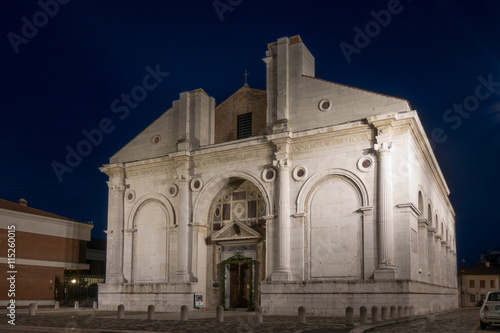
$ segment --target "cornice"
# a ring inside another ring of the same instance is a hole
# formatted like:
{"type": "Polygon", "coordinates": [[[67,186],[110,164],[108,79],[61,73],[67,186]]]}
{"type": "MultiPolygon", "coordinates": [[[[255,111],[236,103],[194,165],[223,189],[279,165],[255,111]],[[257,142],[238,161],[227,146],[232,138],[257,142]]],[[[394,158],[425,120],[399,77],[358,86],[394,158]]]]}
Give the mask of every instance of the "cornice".
{"type": "Polygon", "coordinates": [[[420,211],[413,203],[409,202],[411,203],[405,203],[396,205],[396,207],[401,208],[410,208],[415,215],[418,216],[422,213],[420,211]]]}
{"type": "MultiPolygon", "coordinates": [[[[67,268],[75,268],[85,270],[89,269],[89,264],[76,263],[72,262],[66,262],[52,261],[40,260],[24,259],[16,257],[16,265],[35,266],[44,267],[67,268]]],[[[8,264],[8,259],[4,257],[0,257],[0,264],[8,264]]]]}
{"type": "Polygon", "coordinates": [[[445,198],[446,204],[452,212],[454,219],[456,215],[449,200],[450,191],[434,154],[427,136],[416,111],[412,111],[404,115],[405,118],[409,118],[411,120],[410,133],[422,156],[426,165],[429,169],[436,184],[443,197],[445,198]]]}
{"type": "Polygon", "coordinates": [[[114,163],[112,164],[106,164],[99,168],[99,170],[107,175],[111,178],[117,176],[123,176],[124,174],[124,164],[122,163],[114,163]]]}
{"type": "Polygon", "coordinates": [[[255,146],[248,147],[236,148],[229,150],[219,151],[215,151],[211,153],[206,153],[194,156],[193,162],[195,167],[208,167],[216,165],[224,164],[241,161],[254,159],[271,158],[274,152],[272,148],[268,142],[263,145],[255,146]]]}

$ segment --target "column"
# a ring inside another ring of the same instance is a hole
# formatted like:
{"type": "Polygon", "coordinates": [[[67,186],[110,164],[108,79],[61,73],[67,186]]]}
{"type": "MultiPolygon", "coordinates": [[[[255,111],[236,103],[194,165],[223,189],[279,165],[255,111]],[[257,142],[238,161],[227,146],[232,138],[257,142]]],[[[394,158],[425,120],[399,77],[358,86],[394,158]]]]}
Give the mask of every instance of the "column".
{"type": "Polygon", "coordinates": [[[379,157],[378,168],[378,255],[378,266],[375,272],[375,279],[394,279],[396,276],[396,268],[394,262],[394,247],[393,212],[393,194],[392,171],[392,138],[387,128],[379,129],[379,134],[376,138],[377,142],[374,147],[377,152],[379,157]]]}
{"type": "Polygon", "coordinates": [[[188,263],[189,235],[189,231],[188,227],[189,221],[189,209],[190,205],[189,198],[189,180],[187,174],[182,174],[177,177],[179,184],[179,201],[178,224],[178,239],[177,268],[176,275],[173,279],[173,282],[189,282],[188,263]]]}
{"type": "Polygon", "coordinates": [[[289,147],[291,140],[290,133],[284,133],[279,135],[273,142],[276,146],[274,166],[278,171],[278,191],[279,195],[278,206],[277,226],[278,240],[278,260],[275,270],[271,276],[271,280],[276,281],[288,281],[292,280],[292,276],[290,266],[290,253],[291,251],[290,244],[290,170],[289,147]]]}
{"type": "Polygon", "coordinates": [[[277,269],[272,275],[271,280],[291,280],[290,259],[290,202],[289,198],[290,184],[290,169],[288,159],[281,159],[273,162],[274,166],[278,169],[279,190],[278,231],[278,264],[277,269]]]}
{"type": "Polygon", "coordinates": [[[101,171],[105,172],[109,177],[108,186],[108,224],[106,232],[107,236],[107,256],[106,283],[124,283],[123,268],[123,248],[124,208],[125,174],[123,165],[117,165],[115,166],[102,168],[101,171]]]}

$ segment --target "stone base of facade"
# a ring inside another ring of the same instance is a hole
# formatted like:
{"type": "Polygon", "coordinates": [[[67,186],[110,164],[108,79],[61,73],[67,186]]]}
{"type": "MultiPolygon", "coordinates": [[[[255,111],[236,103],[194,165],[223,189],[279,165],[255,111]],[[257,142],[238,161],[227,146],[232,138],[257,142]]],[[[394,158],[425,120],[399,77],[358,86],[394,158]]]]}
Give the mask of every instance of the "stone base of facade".
{"type": "MultiPolygon", "coordinates": [[[[260,286],[260,303],[265,315],[297,315],[299,306],[304,306],[308,315],[319,315],[339,317],[344,317],[348,308],[352,308],[355,316],[359,315],[361,307],[365,307],[370,315],[372,307],[377,307],[380,315],[385,307],[389,313],[393,308],[415,315],[458,307],[458,296],[456,288],[449,288],[432,284],[413,281],[398,280],[386,281],[365,280],[361,281],[335,281],[295,282],[261,281],[260,286]]],[[[126,311],[147,311],[148,305],[154,305],[157,312],[179,312],[182,305],[187,305],[189,311],[194,310],[194,293],[205,292],[199,288],[199,284],[144,283],[132,284],[106,284],[99,284],[98,304],[100,310],[116,310],[120,303],[124,305],[126,311]]]]}
{"type": "Polygon", "coordinates": [[[189,311],[194,310],[194,294],[199,292],[204,293],[204,290],[199,290],[196,284],[178,284],[156,283],[118,284],[103,283],[105,284],[99,284],[98,301],[98,306],[100,310],[116,310],[120,304],[124,305],[126,311],[147,311],[149,305],[154,305],[157,312],[179,312],[182,305],[186,305],[189,311]]]}
{"type": "Polygon", "coordinates": [[[412,314],[416,315],[434,311],[454,308],[458,307],[458,296],[456,288],[450,288],[421,282],[396,280],[390,281],[385,281],[363,280],[365,281],[303,282],[277,282],[269,281],[261,282],[261,305],[266,315],[297,315],[299,306],[305,307],[307,315],[320,315],[339,317],[344,317],[348,308],[352,308],[355,316],[359,315],[361,307],[365,307],[370,315],[373,307],[377,307],[379,315],[383,312],[382,307],[386,308],[389,313],[391,309],[404,310],[405,315],[412,314]]]}

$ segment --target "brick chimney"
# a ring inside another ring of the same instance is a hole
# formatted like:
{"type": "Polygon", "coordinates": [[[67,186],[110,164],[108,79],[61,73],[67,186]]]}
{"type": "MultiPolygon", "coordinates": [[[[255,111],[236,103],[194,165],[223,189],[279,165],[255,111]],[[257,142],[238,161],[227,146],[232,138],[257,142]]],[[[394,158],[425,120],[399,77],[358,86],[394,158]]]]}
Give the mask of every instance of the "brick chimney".
{"type": "Polygon", "coordinates": [[[27,200],[23,199],[25,198],[20,198],[17,202],[18,204],[23,206],[27,206],[27,200]]]}

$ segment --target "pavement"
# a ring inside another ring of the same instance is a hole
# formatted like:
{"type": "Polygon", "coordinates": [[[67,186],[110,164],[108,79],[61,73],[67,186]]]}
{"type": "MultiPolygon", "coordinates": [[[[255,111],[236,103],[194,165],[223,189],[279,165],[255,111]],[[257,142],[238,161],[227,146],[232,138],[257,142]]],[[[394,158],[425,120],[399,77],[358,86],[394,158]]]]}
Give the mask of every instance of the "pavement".
{"type": "MultiPolygon", "coordinates": [[[[362,325],[357,321],[353,327],[344,324],[345,318],[308,316],[306,324],[297,323],[297,316],[264,316],[264,323],[257,323],[254,312],[238,311],[224,311],[224,322],[216,322],[215,311],[193,311],[188,313],[188,321],[180,321],[180,313],[155,313],[155,320],[147,320],[147,312],[125,312],[125,319],[117,319],[117,311],[106,311],[83,308],[76,310],[69,308],[62,308],[57,310],[45,308],[39,308],[34,316],[29,316],[27,308],[17,308],[16,313],[16,326],[9,325],[5,310],[0,311],[0,318],[4,318],[4,322],[0,322],[0,332],[18,333],[31,332],[58,332],[98,333],[179,332],[208,332],[269,333],[273,332],[334,333],[358,333],[370,331],[381,332],[481,332],[478,328],[474,327],[478,321],[478,308],[459,309],[409,318],[407,317],[362,325]]],[[[494,327],[489,330],[495,331],[494,327]]]]}

